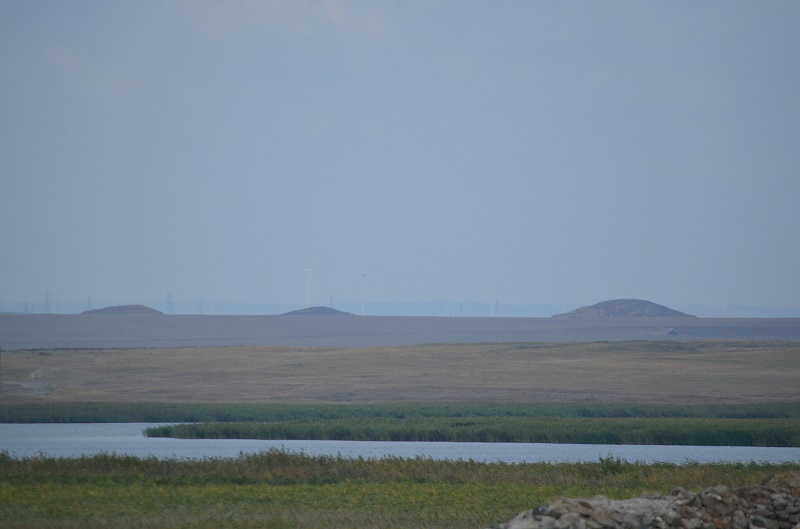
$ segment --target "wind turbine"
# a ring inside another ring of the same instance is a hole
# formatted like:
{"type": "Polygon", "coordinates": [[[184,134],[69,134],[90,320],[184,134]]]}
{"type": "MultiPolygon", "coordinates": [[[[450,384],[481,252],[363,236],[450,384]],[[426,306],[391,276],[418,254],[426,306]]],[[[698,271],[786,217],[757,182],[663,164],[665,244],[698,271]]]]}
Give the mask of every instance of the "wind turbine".
{"type": "MultiPolygon", "coordinates": [[[[490,298],[490,317],[494,317],[494,307],[495,307],[494,303],[494,299],[490,298]]],[[[494,287],[492,294],[494,297],[496,290],[496,280],[495,282],[496,277],[493,275],[489,277],[489,278],[492,283],[494,287]]]]}
{"type": "Polygon", "coordinates": [[[306,291],[305,308],[309,308],[310,288],[310,281],[311,273],[312,269],[307,268],[303,270],[302,270],[306,275],[306,291]]]}
{"type": "Polygon", "coordinates": [[[365,314],[365,284],[366,272],[362,270],[361,276],[362,274],[362,279],[361,300],[361,315],[364,316],[365,314]]]}

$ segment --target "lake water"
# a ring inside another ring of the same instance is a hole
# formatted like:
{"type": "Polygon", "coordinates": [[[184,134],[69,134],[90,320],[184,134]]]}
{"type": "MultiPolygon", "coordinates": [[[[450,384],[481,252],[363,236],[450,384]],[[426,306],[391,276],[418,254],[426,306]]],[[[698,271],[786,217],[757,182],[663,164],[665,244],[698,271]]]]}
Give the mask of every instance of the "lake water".
{"type": "Polygon", "coordinates": [[[524,462],[563,462],[596,461],[601,457],[611,456],[632,462],[639,461],[646,463],[664,462],[681,464],[689,462],[760,462],[774,463],[789,462],[800,463],[800,448],[674,446],[648,445],[592,445],[570,444],[402,442],[326,441],[200,440],[187,440],[164,438],[146,438],[143,429],[156,424],[134,423],[105,423],[101,424],[0,424],[0,451],[5,451],[18,458],[41,454],[54,457],[77,457],[102,453],[147,457],[187,459],[220,458],[236,457],[243,453],[256,453],[274,448],[311,455],[339,455],[349,458],[363,457],[373,459],[389,457],[413,458],[418,456],[440,459],[517,463],[524,462]]]}

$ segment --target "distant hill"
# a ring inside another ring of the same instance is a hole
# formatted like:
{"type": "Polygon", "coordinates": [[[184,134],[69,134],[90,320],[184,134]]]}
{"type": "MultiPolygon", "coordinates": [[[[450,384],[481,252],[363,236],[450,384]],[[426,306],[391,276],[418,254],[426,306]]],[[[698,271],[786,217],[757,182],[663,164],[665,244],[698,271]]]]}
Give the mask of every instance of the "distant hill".
{"type": "Polygon", "coordinates": [[[695,317],[646,300],[628,299],[618,299],[599,303],[586,307],[582,307],[567,313],[559,314],[552,316],[558,318],[593,318],[646,317],[695,317]]]}
{"type": "Polygon", "coordinates": [[[162,312],[143,305],[135,304],[127,305],[110,306],[102,308],[85,311],[80,314],[113,314],[117,315],[124,314],[164,314],[162,312]]]}
{"type": "Polygon", "coordinates": [[[352,315],[352,313],[340,311],[329,307],[321,306],[314,306],[316,307],[311,307],[293,311],[283,314],[284,315],[352,315]]]}

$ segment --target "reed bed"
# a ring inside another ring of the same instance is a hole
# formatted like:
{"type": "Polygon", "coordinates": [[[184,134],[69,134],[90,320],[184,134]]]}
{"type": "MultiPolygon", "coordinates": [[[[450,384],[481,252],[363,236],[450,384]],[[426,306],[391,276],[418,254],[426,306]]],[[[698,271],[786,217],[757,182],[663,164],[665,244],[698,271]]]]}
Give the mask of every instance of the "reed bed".
{"type": "Polygon", "coordinates": [[[676,485],[695,490],[718,483],[733,487],[756,484],[772,474],[800,470],[800,464],[645,464],[604,457],[593,463],[552,464],[546,463],[509,464],[468,461],[440,461],[423,458],[348,459],[340,457],[312,456],[275,450],[236,458],[193,461],[127,457],[107,454],[78,458],[13,458],[0,452],[0,528],[124,527],[179,528],[187,527],[276,528],[333,527],[386,528],[479,528],[499,521],[519,511],[564,496],[590,496],[602,493],[614,498],[630,497],[646,490],[667,493],[676,485]]]}
{"type": "Polygon", "coordinates": [[[800,403],[731,405],[553,404],[469,404],[447,405],[395,404],[391,405],[189,404],[39,403],[0,407],[0,422],[178,422],[182,425],[147,428],[147,436],[198,439],[304,439],[335,440],[572,443],[596,444],[665,444],[755,446],[800,446],[800,403]]]}
{"type": "Polygon", "coordinates": [[[703,405],[590,403],[493,404],[489,403],[429,404],[271,404],[239,403],[233,404],[167,403],[48,402],[7,405],[0,405],[0,423],[41,423],[170,422],[230,422],[376,418],[410,419],[436,417],[560,417],[585,418],[675,418],[679,417],[749,419],[800,419],[800,402],[703,405]]]}
{"type": "Polygon", "coordinates": [[[599,444],[636,444],[762,446],[800,446],[800,405],[793,403],[780,405],[710,406],[572,404],[550,405],[368,406],[324,406],[300,407],[282,406],[261,410],[263,421],[194,423],[148,428],[146,434],[152,437],[173,437],[189,439],[260,439],[281,440],[296,439],[378,441],[517,442],[599,444]]]}
{"type": "Polygon", "coordinates": [[[790,419],[641,418],[573,418],[551,417],[469,417],[454,419],[447,416],[409,419],[371,418],[300,421],[183,424],[147,428],[146,435],[150,437],[173,437],[187,439],[259,439],[280,440],[297,439],[375,441],[487,442],[542,443],[692,445],[719,446],[768,446],[783,447],[800,446],[800,421],[790,419]]]}

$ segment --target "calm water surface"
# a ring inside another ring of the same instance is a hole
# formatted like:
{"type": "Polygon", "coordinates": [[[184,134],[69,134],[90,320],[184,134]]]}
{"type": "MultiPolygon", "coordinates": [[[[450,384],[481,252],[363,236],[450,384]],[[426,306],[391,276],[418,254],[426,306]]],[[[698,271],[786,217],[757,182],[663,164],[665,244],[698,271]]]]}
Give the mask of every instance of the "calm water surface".
{"type": "Polygon", "coordinates": [[[629,461],[682,463],[691,462],[800,462],[800,448],[665,446],[508,443],[382,442],[340,441],[188,440],[145,437],[142,432],[146,428],[156,424],[136,423],[106,423],[102,424],[0,424],[0,451],[5,451],[18,458],[41,454],[56,457],[77,457],[102,453],[148,457],[187,459],[220,458],[236,457],[243,453],[255,453],[275,448],[312,455],[339,455],[350,458],[362,457],[374,459],[388,457],[414,458],[418,456],[442,459],[516,463],[523,462],[564,462],[597,461],[599,457],[613,456],[629,461]]]}

